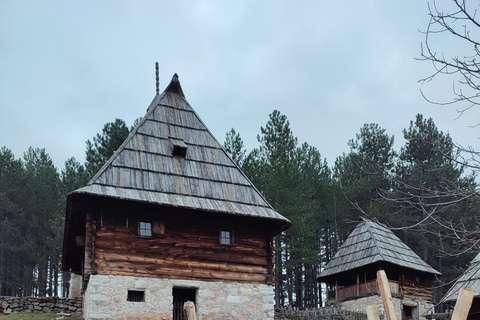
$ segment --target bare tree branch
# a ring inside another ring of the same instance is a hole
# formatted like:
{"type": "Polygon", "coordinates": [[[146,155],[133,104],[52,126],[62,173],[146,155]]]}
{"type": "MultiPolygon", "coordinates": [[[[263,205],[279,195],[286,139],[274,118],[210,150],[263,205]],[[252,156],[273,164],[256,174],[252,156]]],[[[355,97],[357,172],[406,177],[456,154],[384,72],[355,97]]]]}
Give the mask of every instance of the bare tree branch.
{"type": "Polygon", "coordinates": [[[431,75],[419,80],[420,83],[430,82],[439,75],[460,76],[454,79],[452,91],[454,96],[450,101],[442,102],[436,102],[429,98],[422,92],[422,96],[428,101],[434,104],[441,105],[446,105],[462,103],[468,104],[467,106],[456,109],[460,116],[473,107],[480,105],[480,40],[478,30],[480,27],[480,22],[477,17],[477,10],[472,7],[480,5],[476,2],[471,2],[472,6],[467,8],[467,0],[453,0],[454,6],[450,11],[445,11],[439,8],[436,1],[428,4],[428,13],[430,17],[430,21],[425,31],[421,32],[426,36],[421,47],[421,54],[418,60],[431,62],[435,71],[431,75]],[[434,44],[434,39],[440,37],[449,37],[456,40],[470,48],[470,54],[447,56],[443,53],[439,53],[432,47],[434,44]]]}

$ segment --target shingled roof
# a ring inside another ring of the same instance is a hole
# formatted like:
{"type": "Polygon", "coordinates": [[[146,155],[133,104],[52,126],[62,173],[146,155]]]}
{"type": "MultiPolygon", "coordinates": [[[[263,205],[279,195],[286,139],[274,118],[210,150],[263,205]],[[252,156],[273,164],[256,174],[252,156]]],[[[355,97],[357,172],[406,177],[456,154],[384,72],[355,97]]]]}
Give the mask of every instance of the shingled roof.
{"type": "Polygon", "coordinates": [[[464,288],[468,288],[474,290],[474,297],[480,297],[480,254],[478,254],[472,261],[469,267],[458,279],[441,300],[440,302],[447,302],[456,301],[459,295],[460,290],[464,288]]]}
{"type": "Polygon", "coordinates": [[[385,262],[411,269],[433,274],[441,274],[425,262],[406,245],[390,230],[379,224],[367,219],[363,219],[352,232],[316,280],[321,281],[330,276],[378,262],[385,262]]]}
{"type": "Polygon", "coordinates": [[[86,194],[153,203],[204,211],[271,219],[275,220],[281,226],[279,232],[291,225],[290,221],[275,211],[232,160],[186,100],[176,73],[171,82],[162,94],[156,95],[143,118],[116,152],[86,186],[73,192],[70,196],[86,194]]]}

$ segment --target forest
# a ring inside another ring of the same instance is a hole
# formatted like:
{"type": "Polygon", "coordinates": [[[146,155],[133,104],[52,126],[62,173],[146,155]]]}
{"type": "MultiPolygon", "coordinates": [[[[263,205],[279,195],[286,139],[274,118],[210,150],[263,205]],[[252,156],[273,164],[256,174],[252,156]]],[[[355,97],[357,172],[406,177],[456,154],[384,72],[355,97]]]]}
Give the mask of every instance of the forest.
{"type": "MultiPolygon", "coordinates": [[[[338,156],[333,164],[328,164],[316,147],[297,141],[286,115],[274,109],[257,135],[258,145],[252,150],[246,150],[240,134],[234,128],[226,134],[224,145],[226,151],[277,211],[291,220],[294,226],[275,238],[275,302],[276,306],[315,307],[322,305],[322,288],[315,280],[321,268],[327,264],[360,217],[367,217],[386,225],[419,256],[443,275],[436,281],[434,300],[438,301],[452,283],[466,268],[480,248],[480,207],[476,171],[480,169],[479,152],[455,144],[451,137],[436,126],[433,120],[418,114],[403,130],[403,144],[398,150],[394,150],[394,137],[378,124],[366,124],[348,141],[349,151],[338,156]]],[[[0,296],[63,296],[67,294],[69,275],[61,271],[61,260],[66,197],[68,193],[86,184],[108,159],[132,130],[123,120],[117,119],[103,127],[102,131],[86,143],[86,161],[82,164],[73,157],[66,161],[63,168],[56,168],[46,149],[30,147],[20,158],[5,146],[0,148],[0,296]]],[[[480,77],[478,27],[474,6],[467,7],[467,1],[454,0],[450,11],[437,7],[434,1],[429,7],[430,20],[418,59],[433,65],[433,73],[419,82],[427,83],[439,77],[453,79],[452,99],[448,101],[435,101],[434,97],[423,96],[430,102],[440,105],[456,105],[460,116],[480,104],[480,77]],[[446,50],[451,38],[459,40],[467,47],[455,47],[459,52],[446,50]]]]}
{"type": "MultiPolygon", "coordinates": [[[[444,275],[437,283],[436,298],[441,297],[451,283],[468,265],[480,239],[478,232],[479,204],[475,177],[457,157],[456,147],[450,136],[438,129],[431,118],[426,119],[419,113],[402,133],[406,143],[398,150],[393,149],[394,138],[377,124],[365,124],[348,143],[350,151],[337,157],[333,165],[329,165],[318,149],[305,142],[300,144],[291,129],[286,115],[274,110],[257,136],[259,146],[247,152],[239,132],[232,128],[226,135],[223,147],[277,211],[291,220],[294,226],[275,238],[275,302],[277,306],[314,307],[322,305],[322,288],[315,280],[321,269],[332,257],[361,216],[376,220],[388,226],[425,261],[444,275]]],[[[117,119],[103,127],[102,131],[86,143],[86,161],[83,165],[73,157],[67,160],[61,170],[57,168],[45,149],[30,148],[19,159],[5,146],[0,149],[0,296],[65,296],[68,291],[69,274],[61,272],[61,259],[66,196],[70,192],[86,184],[122,143],[134,126],[129,128],[123,120],[117,119]]]]}

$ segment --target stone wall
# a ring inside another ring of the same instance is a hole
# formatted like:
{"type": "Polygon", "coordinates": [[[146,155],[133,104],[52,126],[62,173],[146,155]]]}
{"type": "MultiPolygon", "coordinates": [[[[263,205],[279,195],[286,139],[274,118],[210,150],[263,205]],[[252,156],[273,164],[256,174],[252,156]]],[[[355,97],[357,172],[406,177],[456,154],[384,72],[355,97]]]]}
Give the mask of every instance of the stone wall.
{"type": "Polygon", "coordinates": [[[81,315],[82,311],[82,298],[75,298],[75,299],[55,297],[44,297],[40,298],[32,297],[0,297],[0,314],[9,314],[13,312],[22,312],[45,313],[57,313],[73,315],[81,315]]]}
{"type": "Polygon", "coordinates": [[[275,320],[309,320],[313,319],[332,320],[367,320],[366,311],[360,312],[347,311],[344,307],[339,307],[330,305],[325,307],[315,308],[307,308],[302,310],[295,308],[286,307],[276,308],[275,311],[275,320]]]}
{"type": "Polygon", "coordinates": [[[83,317],[87,320],[97,320],[121,318],[126,319],[149,319],[172,320],[173,288],[187,288],[194,289],[196,293],[195,297],[198,320],[220,319],[231,320],[242,320],[255,319],[274,320],[274,295],[272,286],[264,284],[183,280],[111,275],[91,275],[84,298],[85,304],[83,317]],[[138,302],[127,301],[128,290],[144,291],[144,301],[138,302]]]}
{"type": "MultiPolygon", "coordinates": [[[[414,309],[413,319],[426,320],[426,315],[434,313],[434,304],[429,301],[421,299],[417,299],[415,300],[406,298],[402,299],[392,297],[392,299],[396,315],[396,319],[402,319],[403,306],[406,305],[412,306],[414,309]]],[[[386,319],[382,300],[380,295],[374,295],[366,297],[344,301],[337,304],[339,305],[347,310],[354,312],[365,312],[365,308],[369,305],[378,305],[381,315],[381,319],[386,319]]]]}

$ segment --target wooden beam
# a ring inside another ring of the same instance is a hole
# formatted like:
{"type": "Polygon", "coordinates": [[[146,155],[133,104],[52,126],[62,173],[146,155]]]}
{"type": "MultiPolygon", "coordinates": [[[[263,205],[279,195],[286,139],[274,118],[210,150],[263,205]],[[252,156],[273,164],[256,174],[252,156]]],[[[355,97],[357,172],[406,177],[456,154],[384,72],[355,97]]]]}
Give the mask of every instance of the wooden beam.
{"type": "Polygon", "coordinates": [[[462,288],[460,292],[457,300],[451,320],[466,320],[470,310],[473,301],[474,295],[474,291],[470,289],[466,288],[462,288]]]}
{"type": "Polygon", "coordinates": [[[367,320],[380,320],[380,315],[378,305],[370,305],[366,307],[367,320]]]}
{"type": "Polygon", "coordinates": [[[379,286],[382,300],[385,311],[387,318],[387,320],[396,320],[395,312],[392,298],[388,279],[384,270],[379,270],[381,271],[377,271],[377,279],[379,286]]]}
{"type": "Polygon", "coordinates": [[[338,280],[336,277],[335,282],[335,300],[338,301],[338,280]]]}
{"type": "Polygon", "coordinates": [[[359,274],[357,271],[356,278],[356,295],[358,296],[360,295],[359,286],[360,281],[359,280],[359,274]]]}

